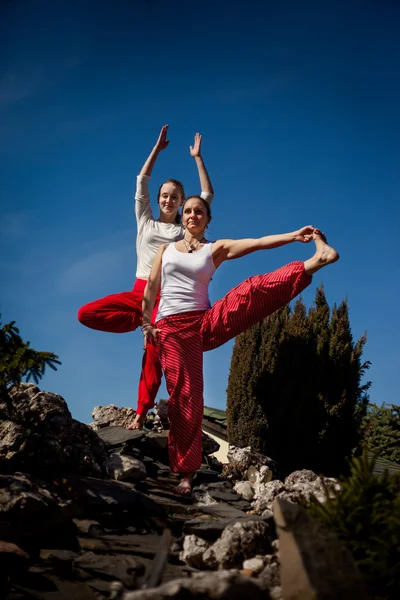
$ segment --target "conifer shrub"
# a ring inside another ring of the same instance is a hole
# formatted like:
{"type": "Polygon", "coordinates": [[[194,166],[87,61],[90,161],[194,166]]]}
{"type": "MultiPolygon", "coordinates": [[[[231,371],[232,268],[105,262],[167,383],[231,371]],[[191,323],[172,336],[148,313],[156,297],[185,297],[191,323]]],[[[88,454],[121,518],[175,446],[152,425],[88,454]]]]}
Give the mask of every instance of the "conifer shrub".
{"type": "Polygon", "coordinates": [[[373,471],[375,458],[368,458],[366,449],[362,456],[350,460],[350,476],[342,481],[340,492],[326,494],[326,503],[321,503],[315,498],[306,507],[309,513],[337,536],[349,549],[373,597],[377,600],[398,600],[400,596],[400,478],[398,474],[390,475],[386,472],[381,476],[374,476],[373,471]]]}
{"type": "Polygon", "coordinates": [[[302,299],[296,300],[293,309],[287,305],[236,338],[231,361],[227,392],[227,421],[229,442],[242,446],[247,446],[272,458],[279,464],[281,478],[297,469],[307,468],[328,476],[342,475],[348,467],[347,458],[360,451],[362,424],[367,408],[369,382],[362,382],[370,362],[361,360],[367,336],[355,341],[351,332],[347,300],[330,309],[323,288],[317,290],[314,305],[307,311],[302,299]]]}
{"type": "Polygon", "coordinates": [[[380,457],[400,464],[400,406],[392,405],[387,405],[378,406],[374,404],[369,405],[367,416],[364,420],[363,438],[369,450],[379,455],[380,457]]]}

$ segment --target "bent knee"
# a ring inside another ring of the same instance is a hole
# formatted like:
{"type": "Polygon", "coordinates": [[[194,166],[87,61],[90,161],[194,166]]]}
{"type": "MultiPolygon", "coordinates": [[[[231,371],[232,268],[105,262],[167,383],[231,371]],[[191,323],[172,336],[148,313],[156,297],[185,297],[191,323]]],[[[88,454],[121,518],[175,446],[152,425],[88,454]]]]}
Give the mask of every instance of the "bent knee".
{"type": "Polygon", "coordinates": [[[84,325],[88,326],[88,322],[90,319],[89,312],[86,306],[81,306],[83,307],[80,307],[77,313],[77,317],[79,322],[84,325]]]}

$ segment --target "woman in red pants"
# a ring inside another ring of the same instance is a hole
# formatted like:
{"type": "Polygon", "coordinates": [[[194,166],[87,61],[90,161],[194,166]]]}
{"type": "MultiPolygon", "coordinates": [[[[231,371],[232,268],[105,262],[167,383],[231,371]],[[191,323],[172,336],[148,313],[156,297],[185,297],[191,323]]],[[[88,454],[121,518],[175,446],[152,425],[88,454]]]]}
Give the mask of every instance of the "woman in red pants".
{"type": "Polygon", "coordinates": [[[157,341],[169,396],[169,413],[170,423],[169,444],[170,466],[173,471],[182,474],[182,479],[175,491],[182,494],[190,493],[193,474],[201,465],[202,449],[201,430],[203,415],[203,352],[216,348],[249,328],[289,302],[310,284],[313,274],[323,267],[338,260],[338,253],[327,244],[324,234],[310,225],[293,232],[253,239],[206,241],[205,230],[211,219],[210,206],[199,197],[190,197],[184,202],[183,211],[184,238],[177,242],[164,245],[158,250],[146,288],[143,301],[143,332],[146,344],[157,341]],[[313,240],[316,246],[315,256],[303,262],[293,262],[271,273],[252,277],[239,285],[211,307],[208,295],[208,285],[216,269],[226,260],[235,259],[256,251],[274,248],[296,241],[308,243],[313,240]],[[161,285],[161,298],[155,320],[153,312],[161,285]]]}
{"type": "MultiPolygon", "coordinates": [[[[123,333],[135,330],[142,322],[142,304],[143,294],[156,252],[163,243],[177,241],[183,237],[183,228],[178,210],[185,200],[183,184],[174,179],[167,180],[159,189],[157,201],[159,205],[160,213],[158,219],[153,218],[148,190],[148,182],[159,153],[169,145],[167,138],[168,124],[162,128],[157,142],[143,166],[137,179],[137,186],[135,198],[135,211],[137,222],[137,265],[136,280],[132,291],[113,294],[87,304],[79,309],[78,318],[80,322],[90,328],[106,332],[123,333]]],[[[158,350],[156,344],[148,344],[145,350],[142,362],[142,369],[139,384],[137,414],[131,429],[140,429],[146,414],[153,406],[161,382],[162,372],[158,356],[158,350]]],[[[193,146],[190,146],[190,154],[196,160],[202,192],[201,197],[207,204],[211,203],[213,196],[213,189],[201,155],[201,136],[196,132],[193,146]]],[[[159,298],[156,293],[154,305],[154,317],[157,311],[159,298]]]]}

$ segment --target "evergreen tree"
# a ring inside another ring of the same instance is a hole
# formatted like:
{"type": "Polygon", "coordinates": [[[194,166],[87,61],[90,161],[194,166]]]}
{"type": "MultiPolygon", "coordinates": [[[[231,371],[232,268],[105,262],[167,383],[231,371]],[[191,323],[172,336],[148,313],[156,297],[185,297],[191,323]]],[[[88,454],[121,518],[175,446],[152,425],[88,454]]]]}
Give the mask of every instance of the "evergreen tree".
{"type": "Polygon", "coordinates": [[[367,390],[370,384],[361,385],[360,381],[369,365],[360,361],[366,338],[364,337],[355,344],[351,335],[347,302],[343,301],[338,308],[334,307],[331,314],[322,286],[317,291],[313,306],[308,312],[301,299],[297,300],[292,311],[289,307],[281,309],[247,332],[237,337],[233,351],[227,393],[227,420],[230,441],[251,447],[274,458],[280,465],[283,475],[298,468],[309,468],[329,474],[341,473],[347,464],[345,460],[359,446],[361,425],[368,401],[367,390]]]}
{"type": "Polygon", "coordinates": [[[28,382],[31,378],[37,384],[44,374],[47,366],[57,371],[56,365],[61,364],[56,354],[49,352],[41,352],[30,348],[30,342],[24,342],[20,336],[18,328],[15,325],[15,320],[0,327],[0,395],[4,398],[7,394],[8,389],[12,386],[20,383],[24,377],[28,382]]]}
{"type": "Polygon", "coordinates": [[[396,462],[400,464],[400,406],[392,405],[378,407],[376,404],[370,405],[368,413],[364,420],[363,428],[364,438],[366,444],[369,450],[381,457],[396,462]]]}

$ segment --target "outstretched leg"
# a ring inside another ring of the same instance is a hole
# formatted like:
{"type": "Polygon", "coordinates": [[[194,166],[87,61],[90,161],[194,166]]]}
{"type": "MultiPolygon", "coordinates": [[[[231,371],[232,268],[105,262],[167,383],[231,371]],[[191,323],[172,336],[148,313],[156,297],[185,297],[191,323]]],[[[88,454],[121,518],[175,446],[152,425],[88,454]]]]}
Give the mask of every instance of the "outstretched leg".
{"type": "Polygon", "coordinates": [[[335,250],[327,245],[325,236],[317,228],[312,235],[316,245],[315,255],[305,262],[293,262],[271,273],[250,278],[239,285],[228,293],[225,297],[218,301],[205,313],[201,330],[203,338],[203,350],[207,351],[218,347],[251,327],[287,304],[307,287],[311,282],[313,273],[325,266],[338,260],[339,256],[335,250]]]}

